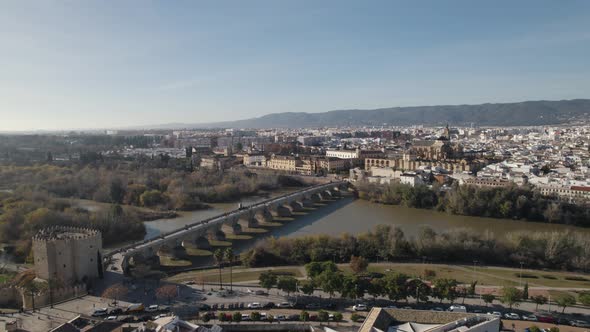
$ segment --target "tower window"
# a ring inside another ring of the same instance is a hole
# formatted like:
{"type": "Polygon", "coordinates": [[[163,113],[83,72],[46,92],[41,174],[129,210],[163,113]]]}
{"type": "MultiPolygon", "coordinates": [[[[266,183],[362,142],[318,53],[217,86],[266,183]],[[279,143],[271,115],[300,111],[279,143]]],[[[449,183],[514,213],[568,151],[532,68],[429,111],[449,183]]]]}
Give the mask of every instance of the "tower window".
{"type": "Polygon", "coordinates": [[[63,267],[66,268],[66,264],[63,264],[63,267]]]}

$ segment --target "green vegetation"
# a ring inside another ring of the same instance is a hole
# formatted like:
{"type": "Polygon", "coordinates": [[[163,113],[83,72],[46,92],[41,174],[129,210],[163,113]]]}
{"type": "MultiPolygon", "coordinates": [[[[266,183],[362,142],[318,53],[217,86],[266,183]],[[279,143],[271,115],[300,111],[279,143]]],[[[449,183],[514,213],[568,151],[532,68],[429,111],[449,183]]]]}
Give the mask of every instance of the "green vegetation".
{"type": "Polygon", "coordinates": [[[542,197],[539,192],[528,186],[516,186],[492,188],[486,188],[474,186],[462,186],[454,185],[449,191],[439,191],[436,186],[431,189],[425,186],[413,186],[397,183],[382,185],[365,182],[361,182],[356,185],[361,199],[387,204],[400,205],[416,208],[435,209],[453,214],[486,217],[519,219],[544,222],[568,224],[586,227],[590,227],[590,209],[586,206],[577,205],[542,197]]]}
{"type": "Polygon", "coordinates": [[[455,229],[439,234],[425,226],[416,237],[407,238],[401,229],[387,225],[379,225],[371,232],[357,235],[343,234],[337,237],[324,235],[293,238],[271,238],[263,240],[254,248],[242,254],[242,261],[246,266],[255,267],[279,265],[302,265],[310,262],[332,260],[339,262],[348,262],[351,256],[361,256],[370,261],[382,260],[395,261],[412,259],[417,260],[427,257],[431,262],[460,263],[471,264],[473,260],[483,261],[487,264],[518,266],[521,261],[531,268],[587,269],[590,265],[590,239],[582,235],[567,231],[547,233],[535,232],[522,232],[512,233],[500,238],[463,229],[455,229]]]}

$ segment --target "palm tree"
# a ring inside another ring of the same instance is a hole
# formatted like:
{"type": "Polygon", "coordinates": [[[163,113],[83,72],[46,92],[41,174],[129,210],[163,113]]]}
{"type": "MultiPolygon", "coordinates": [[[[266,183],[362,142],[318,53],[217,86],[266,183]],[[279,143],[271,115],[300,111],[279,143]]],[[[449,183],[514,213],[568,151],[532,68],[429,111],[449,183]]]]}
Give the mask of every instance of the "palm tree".
{"type": "Polygon", "coordinates": [[[228,262],[229,262],[230,270],[230,292],[233,292],[233,275],[232,277],[233,269],[233,265],[234,255],[233,250],[231,247],[227,247],[225,251],[225,257],[228,262]]]}
{"type": "Polygon", "coordinates": [[[218,266],[219,270],[219,281],[220,289],[223,289],[222,284],[222,266],[224,258],[224,252],[220,249],[218,249],[214,251],[214,258],[218,266]]]}

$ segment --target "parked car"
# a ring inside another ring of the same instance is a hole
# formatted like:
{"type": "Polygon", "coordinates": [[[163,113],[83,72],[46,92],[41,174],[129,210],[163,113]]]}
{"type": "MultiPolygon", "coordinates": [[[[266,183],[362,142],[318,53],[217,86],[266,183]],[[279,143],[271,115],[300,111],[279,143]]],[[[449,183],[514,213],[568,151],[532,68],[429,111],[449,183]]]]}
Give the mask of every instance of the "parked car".
{"type": "Polygon", "coordinates": [[[119,315],[123,313],[123,309],[121,308],[114,308],[109,311],[109,315],[119,315]]]}
{"type": "Polygon", "coordinates": [[[356,311],[368,311],[368,307],[364,304],[357,304],[353,306],[353,310],[356,311]]]}
{"type": "Polygon", "coordinates": [[[140,317],[139,316],[138,320],[144,322],[146,322],[152,320],[152,317],[149,315],[144,315],[140,317]]]}
{"type": "Polygon", "coordinates": [[[94,317],[100,317],[105,316],[109,313],[108,312],[107,308],[98,308],[100,309],[95,309],[91,315],[94,317]]]}
{"type": "Polygon", "coordinates": [[[265,309],[271,309],[275,307],[276,306],[274,302],[268,302],[264,304],[263,307],[265,309]]]}
{"type": "Polygon", "coordinates": [[[251,319],[250,320],[250,315],[248,314],[242,314],[242,316],[241,320],[244,321],[250,321],[251,319]]]}
{"type": "Polygon", "coordinates": [[[570,325],[575,327],[590,328],[590,323],[586,321],[580,320],[572,320],[571,322],[570,320],[570,325]]]}
{"type": "Polygon", "coordinates": [[[130,315],[126,315],[128,316],[123,316],[118,319],[119,322],[127,323],[131,323],[135,322],[135,317],[130,315]]]}
{"type": "Polygon", "coordinates": [[[261,304],[257,302],[252,302],[254,303],[249,303],[247,307],[249,308],[247,309],[258,309],[262,308],[261,304]]]}
{"type": "Polygon", "coordinates": [[[152,305],[148,306],[145,310],[147,312],[155,312],[159,310],[159,306],[157,305],[152,305]]]}
{"type": "Polygon", "coordinates": [[[436,307],[431,310],[436,311],[437,311],[441,312],[445,310],[441,307],[436,307]]]}
{"type": "Polygon", "coordinates": [[[291,303],[287,302],[280,302],[282,303],[278,303],[277,306],[279,308],[291,308],[293,307],[291,303]]]}
{"type": "Polygon", "coordinates": [[[257,290],[253,293],[256,295],[268,295],[265,291],[261,290],[257,290]]]}
{"type": "Polygon", "coordinates": [[[494,312],[487,312],[488,315],[491,315],[497,317],[501,317],[502,315],[501,313],[497,311],[492,311],[494,312]]]}
{"type": "Polygon", "coordinates": [[[523,320],[530,321],[538,321],[538,319],[535,315],[531,314],[532,315],[523,315],[522,318],[523,320]]]}
{"type": "Polygon", "coordinates": [[[521,319],[520,315],[519,315],[515,313],[506,313],[504,316],[506,319],[519,320],[521,319]]]}
{"type": "Polygon", "coordinates": [[[109,316],[105,319],[108,321],[112,321],[117,320],[117,316],[113,315],[109,316]]]}
{"type": "Polygon", "coordinates": [[[285,321],[287,319],[286,315],[280,314],[279,314],[275,316],[275,319],[278,321],[285,321]]]}
{"type": "Polygon", "coordinates": [[[449,307],[448,311],[451,312],[467,312],[467,308],[465,306],[461,305],[453,305],[449,307]]]}
{"type": "Polygon", "coordinates": [[[291,321],[299,321],[300,319],[300,315],[294,314],[290,314],[292,315],[288,315],[286,320],[291,321]]]}

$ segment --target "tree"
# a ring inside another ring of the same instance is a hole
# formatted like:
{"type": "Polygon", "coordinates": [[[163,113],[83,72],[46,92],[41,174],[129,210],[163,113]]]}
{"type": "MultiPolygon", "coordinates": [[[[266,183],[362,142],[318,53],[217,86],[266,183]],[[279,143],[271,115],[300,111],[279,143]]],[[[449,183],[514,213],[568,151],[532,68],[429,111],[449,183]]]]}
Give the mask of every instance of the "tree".
{"type": "Polygon", "coordinates": [[[109,287],[103,291],[102,296],[106,298],[110,298],[114,300],[114,304],[117,305],[117,300],[122,298],[126,296],[130,290],[120,282],[109,287]]]}
{"type": "Polygon", "coordinates": [[[222,267],[224,256],[224,252],[220,249],[216,249],[213,255],[219,270],[219,285],[220,289],[223,289],[222,280],[222,267]]]}
{"type": "Polygon", "coordinates": [[[538,326],[534,325],[532,325],[529,329],[530,332],[541,332],[540,328],[538,326]]]}
{"type": "Polygon", "coordinates": [[[336,272],[329,270],[325,270],[327,271],[322,272],[318,277],[322,290],[330,295],[330,298],[332,298],[335,292],[341,290],[343,280],[343,276],[341,272],[336,272]]]}
{"type": "Polygon", "coordinates": [[[473,296],[477,295],[476,294],[476,287],[478,282],[476,279],[474,282],[473,280],[470,284],[468,292],[468,295],[473,296]]]}
{"type": "Polygon", "coordinates": [[[277,276],[273,272],[269,270],[269,271],[262,272],[259,277],[259,282],[260,286],[270,291],[271,288],[276,285],[277,281],[277,276]]]}
{"type": "Polygon", "coordinates": [[[266,317],[267,322],[272,323],[274,321],[274,317],[273,315],[269,313],[268,315],[267,313],[267,319],[266,317]]]}
{"type": "Polygon", "coordinates": [[[407,294],[415,298],[417,303],[420,303],[420,301],[425,302],[427,301],[430,294],[431,288],[426,284],[419,279],[410,279],[407,284],[407,294]]]}
{"type": "Polygon", "coordinates": [[[321,310],[318,313],[317,317],[320,322],[324,322],[328,321],[329,317],[329,313],[327,311],[321,310]]]}
{"type": "Polygon", "coordinates": [[[312,280],[308,280],[300,283],[300,289],[303,294],[308,295],[312,295],[315,289],[314,283],[312,280]]]}
{"type": "Polygon", "coordinates": [[[493,303],[493,302],[496,298],[494,294],[482,294],[481,296],[484,302],[485,304],[486,302],[486,306],[493,303]]]}
{"type": "Polygon", "coordinates": [[[285,292],[287,292],[287,296],[289,296],[291,292],[296,292],[298,283],[297,279],[291,276],[282,276],[278,278],[277,283],[277,288],[285,292]]]}
{"type": "Polygon", "coordinates": [[[233,292],[233,262],[235,257],[233,251],[234,250],[230,247],[227,247],[224,253],[225,257],[229,264],[230,270],[230,292],[233,292]]]}
{"type": "Polygon", "coordinates": [[[390,300],[395,301],[405,300],[408,295],[406,284],[408,280],[408,276],[403,274],[397,273],[385,276],[385,280],[387,295],[390,300]]]}
{"type": "Polygon", "coordinates": [[[514,287],[505,287],[501,289],[501,295],[500,300],[503,304],[507,304],[511,310],[514,306],[519,306],[520,303],[522,299],[522,292],[516,288],[514,287]]]}
{"type": "Polygon", "coordinates": [[[233,312],[232,320],[233,322],[237,322],[237,323],[241,322],[242,316],[241,312],[235,312],[234,314],[233,312]]]}
{"type": "Polygon", "coordinates": [[[524,287],[522,292],[522,296],[523,300],[527,300],[529,297],[529,289],[528,282],[525,282],[524,287]]]}
{"type": "Polygon", "coordinates": [[[140,203],[142,206],[149,207],[164,203],[164,197],[162,194],[159,190],[150,190],[143,192],[140,196],[140,203]]]}
{"type": "Polygon", "coordinates": [[[381,296],[386,293],[386,283],[384,279],[382,278],[373,278],[369,283],[367,291],[372,297],[373,295],[373,297],[375,301],[377,297],[381,296]]]}
{"type": "Polygon", "coordinates": [[[360,283],[362,283],[360,278],[356,276],[352,275],[347,275],[343,277],[342,282],[340,293],[341,293],[342,297],[351,299],[353,300],[357,298],[363,297],[365,289],[365,286],[360,283]]]}
{"type": "Polygon", "coordinates": [[[342,313],[338,312],[335,312],[334,314],[334,318],[333,318],[335,322],[337,322],[342,321],[343,317],[342,313]]]}
{"type": "Polygon", "coordinates": [[[260,321],[261,317],[261,316],[260,312],[258,312],[254,311],[256,312],[251,312],[250,317],[251,320],[254,321],[260,321]]]}
{"type": "Polygon", "coordinates": [[[368,266],[368,261],[364,258],[361,256],[356,256],[352,255],[350,261],[350,267],[354,273],[359,274],[357,273],[365,272],[368,266]]]}
{"type": "Polygon", "coordinates": [[[300,320],[306,322],[304,321],[309,321],[309,316],[310,316],[308,312],[306,311],[302,311],[300,314],[300,320]]]}
{"type": "Polygon", "coordinates": [[[122,204],[125,196],[125,189],[123,185],[122,181],[120,178],[116,178],[111,181],[110,188],[110,194],[111,202],[114,203],[118,204],[122,204]]]}
{"type": "Polygon", "coordinates": [[[158,288],[157,288],[155,293],[158,298],[167,299],[169,305],[170,303],[172,298],[178,296],[178,289],[176,285],[170,284],[165,284],[167,285],[163,285],[158,288]]]}
{"type": "Polygon", "coordinates": [[[226,317],[225,313],[221,312],[219,312],[218,315],[218,319],[221,323],[222,322],[226,321],[226,317]]]}
{"type": "Polygon", "coordinates": [[[574,296],[569,294],[559,294],[555,299],[556,302],[558,306],[562,308],[562,314],[563,314],[566,308],[566,307],[574,305],[576,302],[576,300],[574,296]]]}
{"type": "Polygon", "coordinates": [[[590,292],[583,292],[578,296],[578,300],[582,305],[586,306],[590,306],[590,292]]]}
{"type": "Polygon", "coordinates": [[[542,295],[535,295],[531,297],[531,300],[536,304],[536,308],[535,311],[537,311],[539,306],[539,305],[543,305],[547,303],[548,301],[547,297],[546,297],[542,295]]]}

